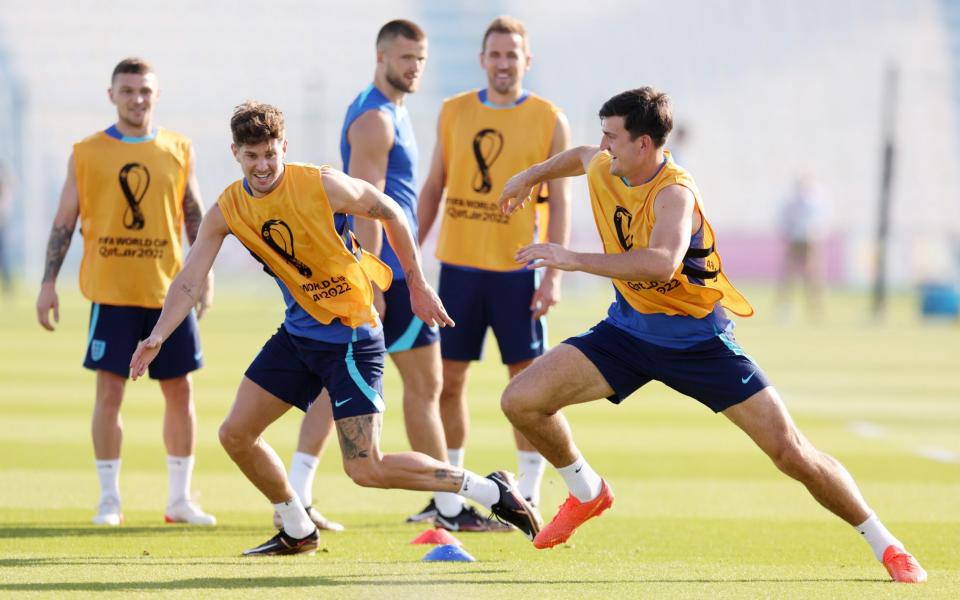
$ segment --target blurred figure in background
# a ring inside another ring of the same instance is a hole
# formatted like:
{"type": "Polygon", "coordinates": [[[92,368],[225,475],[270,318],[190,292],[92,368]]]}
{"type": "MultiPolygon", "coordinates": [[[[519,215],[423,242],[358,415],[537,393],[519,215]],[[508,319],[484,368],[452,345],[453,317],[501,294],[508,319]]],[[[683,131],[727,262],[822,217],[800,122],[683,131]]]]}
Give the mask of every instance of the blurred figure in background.
{"type": "Polygon", "coordinates": [[[808,317],[814,319],[821,317],[823,310],[823,263],[822,248],[827,233],[829,217],[828,207],[821,193],[814,184],[814,178],[809,174],[802,174],[795,182],[794,187],[782,207],[779,218],[780,231],[785,244],[780,286],[779,284],[776,302],[780,319],[788,322],[792,317],[791,295],[795,282],[798,278],[805,292],[808,317]]]}
{"type": "Polygon", "coordinates": [[[13,197],[15,182],[13,174],[4,163],[0,161],[0,290],[5,297],[10,297],[13,293],[13,282],[10,264],[10,259],[7,249],[7,232],[8,224],[11,218],[13,207],[13,197]]]}

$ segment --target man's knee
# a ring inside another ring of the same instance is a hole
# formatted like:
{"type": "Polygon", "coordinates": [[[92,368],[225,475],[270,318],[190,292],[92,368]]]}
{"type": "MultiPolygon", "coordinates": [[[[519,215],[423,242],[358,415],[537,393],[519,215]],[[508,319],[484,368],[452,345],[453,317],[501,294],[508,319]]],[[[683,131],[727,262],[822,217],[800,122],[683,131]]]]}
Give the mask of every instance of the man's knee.
{"type": "Polygon", "coordinates": [[[513,422],[518,419],[522,419],[527,414],[533,412],[537,412],[537,406],[539,401],[539,397],[534,388],[528,385],[522,375],[510,380],[501,397],[501,408],[505,415],[513,422]]]}
{"type": "Polygon", "coordinates": [[[784,435],[769,456],[780,471],[797,480],[804,481],[818,470],[818,452],[798,434],[784,435]]]}
{"type": "Polygon", "coordinates": [[[252,447],[256,437],[249,434],[228,419],[221,424],[218,433],[221,445],[228,454],[233,455],[244,451],[252,447]]]}
{"type": "Polygon", "coordinates": [[[372,458],[355,458],[343,462],[345,472],[350,477],[353,482],[362,487],[383,488],[389,487],[385,480],[381,464],[372,458]]]}

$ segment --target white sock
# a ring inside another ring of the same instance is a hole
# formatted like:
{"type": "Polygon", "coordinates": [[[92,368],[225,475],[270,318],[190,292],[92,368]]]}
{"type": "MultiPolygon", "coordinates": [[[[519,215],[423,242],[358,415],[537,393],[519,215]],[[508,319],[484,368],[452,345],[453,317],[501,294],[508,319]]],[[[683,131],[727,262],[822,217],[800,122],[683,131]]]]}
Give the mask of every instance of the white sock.
{"type": "Polygon", "coordinates": [[[464,464],[465,452],[465,448],[448,448],[447,452],[448,456],[448,463],[454,466],[462,468],[464,464]]]}
{"type": "Polygon", "coordinates": [[[102,502],[108,499],[113,499],[119,504],[120,499],[119,486],[119,474],[121,461],[119,458],[110,460],[95,460],[96,469],[100,483],[100,501],[102,502]]]}
{"type": "Polygon", "coordinates": [[[312,505],[312,487],[317,467],[319,463],[319,457],[300,452],[295,452],[291,460],[288,476],[289,481],[304,507],[312,505]]]}
{"type": "Polygon", "coordinates": [[[565,467],[556,469],[564,480],[571,494],[577,498],[580,502],[587,502],[597,497],[602,489],[602,480],[599,475],[595,472],[581,455],[574,463],[565,467]]]}
{"type": "Polygon", "coordinates": [[[179,457],[167,455],[169,489],[168,506],[173,506],[183,501],[189,501],[192,472],[195,460],[193,456],[179,457]]]}
{"type": "Polygon", "coordinates": [[[535,451],[518,451],[518,488],[522,496],[530,501],[533,505],[539,505],[540,497],[540,488],[546,465],[546,461],[540,453],[535,451]]]}
{"type": "Polygon", "coordinates": [[[302,503],[296,495],[295,495],[287,501],[273,505],[274,509],[278,512],[282,520],[283,528],[287,535],[297,539],[301,539],[313,532],[316,527],[309,518],[302,503]]]}
{"type": "Polygon", "coordinates": [[[435,492],[433,496],[438,512],[445,517],[453,517],[459,514],[464,507],[464,501],[462,497],[457,494],[446,492],[435,492]]]}
{"type": "Polygon", "coordinates": [[[459,494],[482,505],[488,509],[500,500],[500,490],[496,483],[489,479],[480,476],[475,473],[465,470],[463,481],[459,494]]]}
{"type": "Polygon", "coordinates": [[[871,514],[865,522],[855,527],[871,547],[874,554],[878,561],[882,561],[883,555],[886,548],[891,545],[904,549],[903,544],[889,532],[875,514],[871,514]]]}

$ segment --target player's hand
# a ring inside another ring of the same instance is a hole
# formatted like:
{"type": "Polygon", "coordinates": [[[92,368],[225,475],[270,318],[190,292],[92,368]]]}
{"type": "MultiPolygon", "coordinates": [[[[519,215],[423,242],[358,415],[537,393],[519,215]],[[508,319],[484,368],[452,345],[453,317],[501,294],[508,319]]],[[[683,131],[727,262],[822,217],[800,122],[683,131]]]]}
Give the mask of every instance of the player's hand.
{"type": "Polygon", "coordinates": [[[214,280],[213,271],[209,271],[207,276],[201,288],[198,301],[195,306],[196,316],[198,320],[202,318],[206,312],[213,304],[214,290],[214,280]]]}
{"type": "Polygon", "coordinates": [[[560,298],[560,287],[558,277],[547,275],[543,280],[533,295],[530,308],[533,312],[532,317],[535,320],[547,314],[551,308],[559,302],[560,298]]]}
{"type": "Polygon", "coordinates": [[[527,269],[533,269],[541,267],[550,267],[567,271],[578,269],[576,258],[578,254],[569,250],[558,244],[552,243],[538,243],[526,246],[517,251],[514,259],[518,262],[527,264],[527,269]]]}
{"type": "Polygon", "coordinates": [[[160,335],[152,334],[149,337],[139,343],[131,359],[130,368],[132,380],[136,380],[146,372],[148,366],[155,358],[159,352],[163,341],[160,335]]]}
{"type": "Polygon", "coordinates": [[[450,318],[438,296],[428,284],[422,279],[418,282],[408,281],[412,312],[430,327],[436,327],[455,326],[454,321],[450,318]]]}
{"type": "Polygon", "coordinates": [[[380,316],[381,320],[385,319],[387,307],[383,293],[374,283],[373,288],[373,303],[375,308],[380,316]]]}
{"type": "Polygon", "coordinates": [[[524,205],[530,198],[533,187],[534,186],[526,181],[525,171],[515,175],[509,179],[505,185],[497,202],[503,214],[507,215],[511,214],[524,205]]]}
{"type": "Polygon", "coordinates": [[[54,331],[55,327],[50,320],[50,311],[53,310],[53,323],[59,323],[59,300],[53,283],[46,283],[41,286],[36,305],[37,315],[38,321],[41,326],[49,331],[54,331]]]}

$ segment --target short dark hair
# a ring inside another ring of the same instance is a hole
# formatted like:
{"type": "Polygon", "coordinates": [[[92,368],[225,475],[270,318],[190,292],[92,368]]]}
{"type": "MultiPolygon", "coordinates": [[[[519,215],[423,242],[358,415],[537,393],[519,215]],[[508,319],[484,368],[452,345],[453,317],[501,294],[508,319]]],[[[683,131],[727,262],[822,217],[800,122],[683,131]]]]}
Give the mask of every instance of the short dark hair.
{"type": "Polygon", "coordinates": [[[138,74],[143,75],[154,72],[152,65],[144,59],[137,57],[129,57],[120,61],[115,67],[111,76],[111,84],[118,74],[138,74]]]}
{"type": "Polygon", "coordinates": [[[402,19],[398,19],[390,21],[381,27],[376,38],[376,44],[378,47],[383,43],[387,41],[391,41],[398,36],[402,36],[413,41],[422,41],[426,36],[422,29],[416,24],[411,21],[402,19]]]}
{"type": "Polygon", "coordinates": [[[488,26],[484,34],[481,48],[481,52],[485,52],[485,45],[487,40],[491,34],[496,33],[515,34],[520,35],[523,40],[523,47],[525,52],[529,55],[529,44],[527,31],[523,23],[512,16],[502,15],[495,18],[488,26]]]}
{"type": "Polygon", "coordinates": [[[657,147],[663,146],[673,126],[672,107],[669,96],[665,93],[648,86],[626,91],[616,95],[605,102],[599,112],[600,119],[615,116],[624,117],[624,126],[633,140],[642,135],[648,135],[657,147]]]}
{"type": "Polygon", "coordinates": [[[276,107],[268,104],[250,100],[243,103],[235,108],[230,123],[233,140],[235,145],[257,144],[274,139],[283,140],[285,131],[284,114],[276,107]]]}

